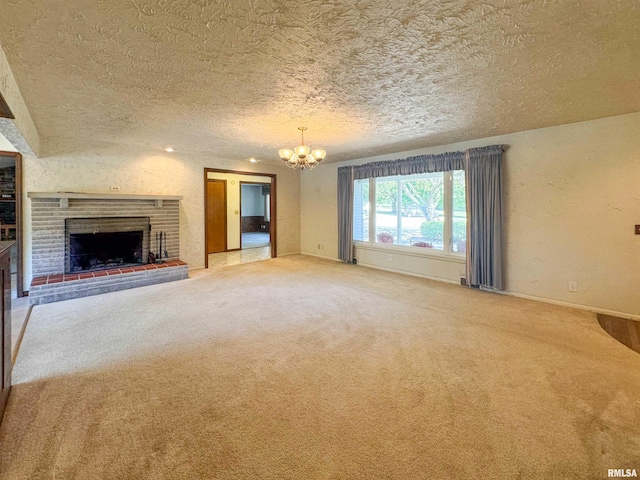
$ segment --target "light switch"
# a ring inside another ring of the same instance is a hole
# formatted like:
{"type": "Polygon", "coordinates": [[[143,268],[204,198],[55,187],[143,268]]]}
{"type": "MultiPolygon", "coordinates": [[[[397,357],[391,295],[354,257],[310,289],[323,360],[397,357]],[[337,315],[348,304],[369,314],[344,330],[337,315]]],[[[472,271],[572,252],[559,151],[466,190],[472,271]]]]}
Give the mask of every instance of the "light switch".
{"type": "Polygon", "coordinates": [[[235,214],[238,215],[239,214],[239,210],[235,210],[235,214]]]}

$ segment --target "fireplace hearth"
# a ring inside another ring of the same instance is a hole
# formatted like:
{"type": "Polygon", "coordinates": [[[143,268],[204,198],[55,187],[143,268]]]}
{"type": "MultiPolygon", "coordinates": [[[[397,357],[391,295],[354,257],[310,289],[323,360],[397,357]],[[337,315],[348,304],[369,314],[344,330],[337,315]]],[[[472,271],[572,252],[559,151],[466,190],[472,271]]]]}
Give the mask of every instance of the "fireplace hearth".
{"type": "Polygon", "coordinates": [[[147,263],[149,254],[149,241],[150,221],[149,217],[97,217],[93,218],[69,218],[65,220],[65,274],[90,272],[109,269],[142,265],[147,263]]]}

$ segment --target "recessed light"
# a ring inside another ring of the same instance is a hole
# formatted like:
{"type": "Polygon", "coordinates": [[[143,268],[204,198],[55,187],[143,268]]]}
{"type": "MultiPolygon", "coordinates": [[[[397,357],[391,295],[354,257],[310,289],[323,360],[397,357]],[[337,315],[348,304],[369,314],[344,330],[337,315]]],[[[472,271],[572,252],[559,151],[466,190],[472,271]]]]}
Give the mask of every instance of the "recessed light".
{"type": "Polygon", "coordinates": [[[259,161],[256,158],[252,157],[250,159],[249,157],[249,162],[253,163],[257,163],[259,161]]]}
{"type": "Polygon", "coordinates": [[[172,153],[170,152],[174,152],[174,149],[171,147],[166,147],[164,150],[167,152],[172,153]]]}

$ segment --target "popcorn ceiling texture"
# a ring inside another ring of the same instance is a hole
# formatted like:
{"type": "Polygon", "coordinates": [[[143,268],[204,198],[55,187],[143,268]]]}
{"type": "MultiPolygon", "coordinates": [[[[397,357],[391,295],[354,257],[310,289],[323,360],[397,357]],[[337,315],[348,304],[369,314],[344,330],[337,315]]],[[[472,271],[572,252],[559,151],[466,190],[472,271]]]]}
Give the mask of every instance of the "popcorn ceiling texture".
{"type": "Polygon", "coordinates": [[[45,155],[72,151],[91,142],[113,142],[157,149],[169,144],[180,150],[236,160],[252,156],[277,163],[277,149],[297,144],[300,124],[308,126],[307,144],[327,148],[329,161],[346,160],[640,111],[640,6],[636,0],[465,0],[360,0],[248,1],[130,0],[2,0],[0,42],[40,135],[45,155]]]}

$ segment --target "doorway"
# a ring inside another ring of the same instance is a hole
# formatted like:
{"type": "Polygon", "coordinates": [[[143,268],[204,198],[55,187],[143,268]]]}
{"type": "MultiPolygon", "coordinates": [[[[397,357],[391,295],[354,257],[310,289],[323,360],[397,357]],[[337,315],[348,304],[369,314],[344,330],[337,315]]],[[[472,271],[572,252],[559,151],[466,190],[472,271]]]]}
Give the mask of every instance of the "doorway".
{"type": "Polygon", "coordinates": [[[266,183],[250,182],[240,181],[240,210],[241,228],[240,249],[244,250],[258,248],[265,248],[270,246],[270,224],[271,220],[270,209],[270,195],[271,183],[266,183]]]}
{"type": "Polygon", "coordinates": [[[216,266],[229,265],[277,257],[276,198],[276,175],[241,171],[204,168],[205,240],[205,269],[212,265],[216,266]],[[241,204],[241,188],[243,184],[259,185],[260,191],[259,200],[266,203],[262,215],[250,215],[254,217],[263,217],[258,225],[259,231],[254,233],[262,233],[264,237],[268,237],[268,243],[262,246],[264,250],[258,259],[254,254],[258,249],[243,249],[248,245],[248,241],[245,237],[243,248],[241,204]],[[224,223],[213,224],[209,222],[211,216],[209,210],[214,208],[212,197],[221,193],[210,192],[210,184],[212,180],[226,182],[225,198],[226,202],[224,209],[226,216],[224,223]],[[211,248],[213,241],[211,237],[225,238],[226,242],[224,250],[211,248]],[[263,185],[268,187],[263,196],[262,191],[263,185]]]}

